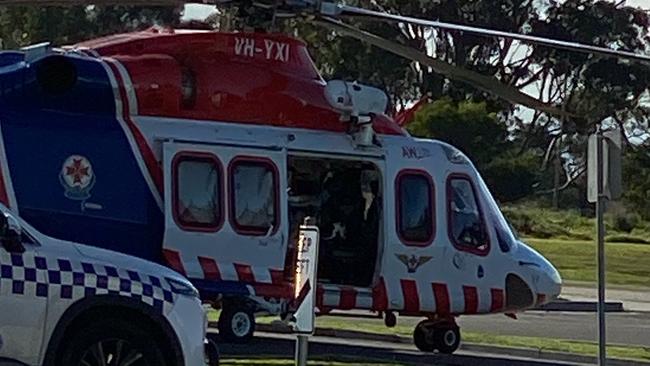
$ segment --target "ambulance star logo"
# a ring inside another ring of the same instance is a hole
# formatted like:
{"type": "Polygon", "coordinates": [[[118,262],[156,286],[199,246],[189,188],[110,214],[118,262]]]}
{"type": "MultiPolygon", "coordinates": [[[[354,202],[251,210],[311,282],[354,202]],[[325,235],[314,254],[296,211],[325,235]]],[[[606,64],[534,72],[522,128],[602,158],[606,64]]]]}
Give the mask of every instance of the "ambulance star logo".
{"type": "Polygon", "coordinates": [[[64,195],[68,198],[74,200],[87,200],[90,196],[90,191],[93,187],[95,182],[95,177],[91,163],[86,157],[78,155],[73,155],[66,158],[61,168],[59,176],[60,181],[65,190],[64,195]]]}
{"type": "Polygon", "coordinates": [[[67,176],[71,176],[73,180],[73,183],[81,183],[83,177],[89,177],[89,172],[90,166],[83,166],[83,159],[73,159],[72,166],[65,166],[67,176]]]}

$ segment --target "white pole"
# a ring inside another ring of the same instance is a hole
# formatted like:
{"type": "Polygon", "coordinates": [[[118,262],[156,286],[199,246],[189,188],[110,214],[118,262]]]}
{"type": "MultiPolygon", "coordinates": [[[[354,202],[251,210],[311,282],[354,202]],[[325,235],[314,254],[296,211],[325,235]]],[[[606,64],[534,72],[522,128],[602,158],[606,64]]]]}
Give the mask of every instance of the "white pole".
{"type": "Polygon", "coordinates": [[[598,327],[599,349],[599,366],[606,366],[606,334],[605,311],[605,255],[604,232],[605,230],[603,220],[605,199],[605,195],[603,191],[604,168],[603,147],[603,134],[599,125],[597,133],[597,201],[596,205],[597,215],[597,255],[598,277],[598,327]]]}

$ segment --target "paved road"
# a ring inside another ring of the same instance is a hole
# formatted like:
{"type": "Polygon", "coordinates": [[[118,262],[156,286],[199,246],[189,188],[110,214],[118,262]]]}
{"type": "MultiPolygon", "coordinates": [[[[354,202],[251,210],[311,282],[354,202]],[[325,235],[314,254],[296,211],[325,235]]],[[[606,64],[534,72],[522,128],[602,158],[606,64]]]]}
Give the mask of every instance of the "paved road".
{"type": "MultiPolygon", "coordinates": [[[[330,356],[335,355],[340,358],[358,357],[381,360],[385,362],[394,362],[405,365],[454,366],[467,366],[471,365],[492,366],[525,366],[580,365],[580,364],[555,361],[551,362],[522,358],[504,358],[503,356],[460,351],[453,356],[422,353],[413,349],[413,345],[398,344],[382,342],[362,341],[324,337],[310,337],[309,356],[330,356]]],[[[292,335],[263,334],[255,337],[251,343],[246,345],[220,344],[221,358],[228,358],[228,356],[260,356],[260,355],[290,358],[294,355],[295,339],[292,335]]]]}
{"type": "MultiPolygon", "coordinates": [[[[623,302],[623,306],[626,311],[643,312],[650,312],[650,288],[637,288],[633,289],[611,286],[606,289],[606,299],[608,302],[613,301],[623,302]]],[[[563,287],[562,291],[561,298],[573,301],[597,301],[597,288],[595,284],[590,284],[582,283],[581,286],[568,285],[563,287]]],[[[650,278],[648,281],[650,286],[650,278]]]]}
{"type": "MultiPolygon", "coordinates": [[[[562,312],[528,311],[517,315],[517,321],[502,314],[489,315],[461,316],[457,320],[462,332],[477,332],[500,335],[524,336],[589,341],[596,342],[596,313],[562,312]]],[[[650,347],[650,313],[608,313],[606,318],[607,324],[607,339],[609,344],[620,344],[650,347]]],[[[414,328],[421,319],[412,317],[398,317],[398,324],[414,328]]],[[[355,318],[351,317],[349,321],[353,323],[355,318]]],[[[378,325],[384,322],[377,319],[378,325]]]]}
{"type": "MultiPolygon", "coordinates": [[[[518,319],[514,320],[501,315],[475,316],[460,317],[458,322],[463,330],[505,335],[531,336],[564,339],[596,341],[597,318],[595,313],[526,312],[518,315],[518,319]]],[[[636,345],[650,347],[650,313],[608,313],[606,318],[607,324],[607,338],[609,343],[636,345]]]]}
{"type": "MultiPolygon", "coordinates": [[[[525,336],[591,341],[597,341],[596,329],[597,323],[596,313],[562,312],[529,311],[518,314],[518,319],[514,320],[501,314],[493,315],[461,316],[458,321],[462,331],[471,331],[491,334],[525,336]]],[[[619,289],[607,289],[607,301],[622,301],[626,313],[607,313],[606,321],[608,333],[607,335],[608,343],[634,345],[650,347],[650,290],[646,291],[619,289]]],[[[561,298],[574,301],[595,301],[596,289],[592,287],[564,287],[561,298]]],[[[414,327],[420,319],[416,318],[400,318],[398,323],[414,327]]]]}

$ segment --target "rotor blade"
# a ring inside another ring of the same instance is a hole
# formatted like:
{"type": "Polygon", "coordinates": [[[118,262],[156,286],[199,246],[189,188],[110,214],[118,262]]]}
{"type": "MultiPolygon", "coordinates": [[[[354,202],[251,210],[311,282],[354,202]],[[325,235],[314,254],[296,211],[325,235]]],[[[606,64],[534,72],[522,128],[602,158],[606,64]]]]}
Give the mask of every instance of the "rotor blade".
{"type": "Polygon", "coordinates": [[[403,23],[408,23],[416,25],[459,31],[481,35],[507,38],[540,45],[549,46],[562,49],[586,53],[595,53],[608,56],[620,57],[640,61],[650,61],[650,56],[638,54],[633,52],[625,51],[620,51],[602,47],[535,36],[516,33],[506,32],[456,24],[437,21],[432,21],[380,12],[343,5],[338,5],[338,15],[345,15],[364,16],[376,20],[380,20],[403,23]]]}
{"type": "Polygon", "coordinates": [[[480,74],[431,57],[424,53],[413,48],[401,45],[395,42],[390,41],[373,34],[343,23],[338,20],[327,17],[323,17],[315,22],[335,31],[342,33],[390,52],[430,67],[437,72],[451,79],[464,82],[484,91],[495,95],[515,104],[519,104],[524,106],[560,117],[569,117],[573,115],[528,95],[513,87],[500,82],[496,78],[480,74]]]}

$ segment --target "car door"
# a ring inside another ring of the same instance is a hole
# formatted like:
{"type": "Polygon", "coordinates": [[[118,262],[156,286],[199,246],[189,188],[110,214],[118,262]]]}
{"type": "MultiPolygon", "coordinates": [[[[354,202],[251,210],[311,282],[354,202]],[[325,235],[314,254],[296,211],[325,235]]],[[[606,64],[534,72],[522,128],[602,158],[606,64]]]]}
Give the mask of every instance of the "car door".
{"type": "Polygon", "coordinates": [[[3,245],[0,246],[0,364],[6,360],[14,360],[30,365],[38,363],[41,350],[47,303],[48,282],[45,258],[39,256],[37,251],[38,245],[28,233],[24,232],[21,236],[21,242],[24,252],[20,253],[13,248],[9,249],[3,245]]]}

